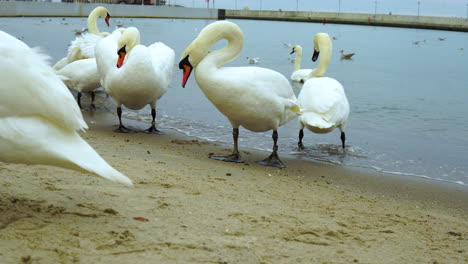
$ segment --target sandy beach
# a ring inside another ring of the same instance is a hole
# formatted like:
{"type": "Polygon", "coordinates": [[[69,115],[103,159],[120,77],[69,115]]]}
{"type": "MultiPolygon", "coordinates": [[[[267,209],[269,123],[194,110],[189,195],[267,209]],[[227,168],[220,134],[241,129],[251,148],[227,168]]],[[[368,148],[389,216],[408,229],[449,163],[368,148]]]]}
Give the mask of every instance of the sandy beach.
{"type": "MultiPolygon", "coordinates": [[[[184,136],[164,127],[158,127],[166,134],[161,136],[140,133],[120,134],[112,132],[112,125],[117,124],[117,118],[108,112],[84,113],[91,130],[81,134],[110,164],[133,180],[135,186],[130,188],[87,173],[46,166],[33,166],[0,163],[0,263],[263,263],[468,263],[468,190],[463,186],[422,179],[398,178],[315,162],[307,162],[280,154],[287,168],[277,169],[257,165],[255,161],[265,158],[269,153],[250,150],[241,145],[240,150],[247,163],[233,164],[208,159],[209,153],[228,154],[232,146],[205,142],[184,136]]],[[[132,127],[143,131],[149,125],[129,120],[124,121],[132,127]]]]}

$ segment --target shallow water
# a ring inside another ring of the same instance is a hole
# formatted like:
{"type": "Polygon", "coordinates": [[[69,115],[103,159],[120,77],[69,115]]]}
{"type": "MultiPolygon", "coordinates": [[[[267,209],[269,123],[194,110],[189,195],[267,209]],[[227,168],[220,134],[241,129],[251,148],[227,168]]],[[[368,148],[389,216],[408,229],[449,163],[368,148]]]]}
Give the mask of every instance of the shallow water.
{"type": "MultiPolygon", "coordinates": [[[[345,155],[341,149],[338,129],[326,135],[313,134],[307,130],[304,137],[305,151],[299,151],[297,147],[298,121],[294,120],[279,129],[279,153],[288,153],[305,160],[318,160],[346,166],[361,167],[388,173],[422,177],[464,184],[468,183],[468,109],[465,104],[468,94],[468,34],[457,32],[344,25],[262,21],[232,20],[243,29],[245,40],[244,48],[240,56],[229,66],[248,66],[246,56],[261,58],[259,66],[274,69],[289,78],[293,65],[290,61],[293,57],[284,44],[300,44],[303,48],[303,68],[313,68],[317,65],[310,60],[313,51],[312,40],[316,32],[327,32],[334,38],[332,59],[326,75],[340,81],[345,88],[351,107],[351,112],[346,130],[348,147],[345,155]],[[340,49],[356,53],[352,61],[341,61],[339,54],[340,49]],[[446,37],[443,42],[438,37],[446,37]],[[419,44],[412,43],[419,40],[419,44]]],[[[185,89],[181,87],[181,72],[177,66],[180,55],[202,28],[213,21],[200,20],[148,19],[117,18],[111,21],[112,25],[135,26],[141,30],[143,45],[161,41],[175,49],[177,61],[174,66],[174,77],[169,91],[158,103],[158,126],[161,130],[174,129],[196,137],[228,143],[232,143],[231,128],[229,123],[204,96],[192,76],[185,89]]],[[[0,18],[0,29],[16,36],[31,46],[39,46],[52,57],[54,62],[64,56],[69,42],[76,37],[73,32],[86,26],[86,18],[0,18]]],[[[253,133],[240,128],[240,148],[253,147],[259,149],[272,150],[271,132],[253,133]]],[[[146,108],[136,112],[124,111],[127,117],[150,121],[150,109],[146,108]]],[[[114,106],[110,100],[106,106],[113,111],[114,106]]],[[[101,21],[98,27],[105,29],[105,24],[101,21]]],[[[300,86],[294,84],[295,91],[299,92],[300,86]]]]}

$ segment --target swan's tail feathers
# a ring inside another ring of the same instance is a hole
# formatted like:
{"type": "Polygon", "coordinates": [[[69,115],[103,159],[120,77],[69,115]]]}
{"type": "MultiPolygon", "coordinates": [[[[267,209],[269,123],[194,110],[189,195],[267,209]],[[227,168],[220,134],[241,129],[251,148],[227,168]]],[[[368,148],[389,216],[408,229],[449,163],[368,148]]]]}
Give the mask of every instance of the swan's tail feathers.
{"type": "Polygon", "coordinates": [[[38,116],[29,116],[27,117],[20,117],[0,118],[0,151],[0,160],[17,163],[51,165],[79,171],[87,171],[98,175],[104,178],[131,186],[133,185],[131,180],[124,175],[113,168],[85,141],[81,138],[77,132],[63,127],[53,123],[46,119],[38,116]]]}
{"type": "Polygon", "coordinates": [[[300,122],[304,125],[310,130],[316,133],[325,133],[333,129],[336,125],[334,122],[331,122],[321,115],[313,112],[305,112],[307,113],[303,113],[300,117],[300,122]]]}

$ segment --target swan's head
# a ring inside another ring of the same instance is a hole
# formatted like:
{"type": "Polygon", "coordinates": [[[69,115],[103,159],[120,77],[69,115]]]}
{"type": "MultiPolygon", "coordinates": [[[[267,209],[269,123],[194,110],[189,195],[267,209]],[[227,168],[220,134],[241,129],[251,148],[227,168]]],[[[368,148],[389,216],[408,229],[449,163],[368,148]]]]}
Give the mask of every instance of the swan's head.
{"type": "Polygon", "coordinates": [[[104,18],[107,25],[108,26],[110,26],[109,19],[110,19],[110,15],[105,7],[100,6],[98,7],[97,7],[91,12],[89,17],[95,17],[104,18]]]}
{"type": "Polygon", "coordinates": [[[318,59],[319,55],[321,49],[330,49],[331,51],[331,41],[329,35],[326,33],[317,33],[314,38],[314,52],[311,60],[315,62],[318,59]]]}
{"type": "Polygon", "coordinates": [[[122,67],[125,58],[128,52],[130,52],[135,46],[140,44],[140,34],[137,28],[133,27],[129,27],[124,30],[118,41],[118,50],[117,52],[118,56],[117,65],[115,65],[119,68],[122,67]]]}
{"type": "Polygon", "coordinates": [[[193,69],[208,55],[209,49],[211,45],[207,45],[205,41],[199,36],[202,34],[203,30],[200,34],[185,50],[182,55],[182,59],[179,63],[179,69],[182,69],[183,71],[182,87],[185,87],[187,81],[193,69]]]}
{"type": "Polygon", "coordinates": [[[299,45],[295,45],[294,47],[293,45],[292,52],[291,50],[290,54],[296,53],[294,52],[301,53],[302,51],[302,47],[299,45]]]}

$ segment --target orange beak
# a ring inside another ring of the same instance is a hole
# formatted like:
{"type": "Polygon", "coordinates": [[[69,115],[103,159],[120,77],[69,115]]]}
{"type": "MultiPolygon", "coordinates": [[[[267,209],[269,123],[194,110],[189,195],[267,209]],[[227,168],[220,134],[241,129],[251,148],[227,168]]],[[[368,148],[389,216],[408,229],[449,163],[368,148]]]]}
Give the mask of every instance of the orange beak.
{"type": "Polygon", "coordinates": [[[124,46],[117,52],[118,56],[117,65],[116,63],[117,68],[123,67],[122,66],[126,55],[126,51],[125,47],[127,46],[124,46]]]}
{"type": "Polygon", "coordinates": [[[110,21],[110,16],[108,12],[106,18],[105,16],[105,21],[108,27],[110,26],[109,19],[110,21]]]}
{"type": "Polygon", "coordinates": [[[179,68],[183,70],[182,87],[185,88],[186,83],[190,75],[193,68],[189,61],[189,55],[187,55],[184,59],[180,61],[179,66],[179,68]]]}

